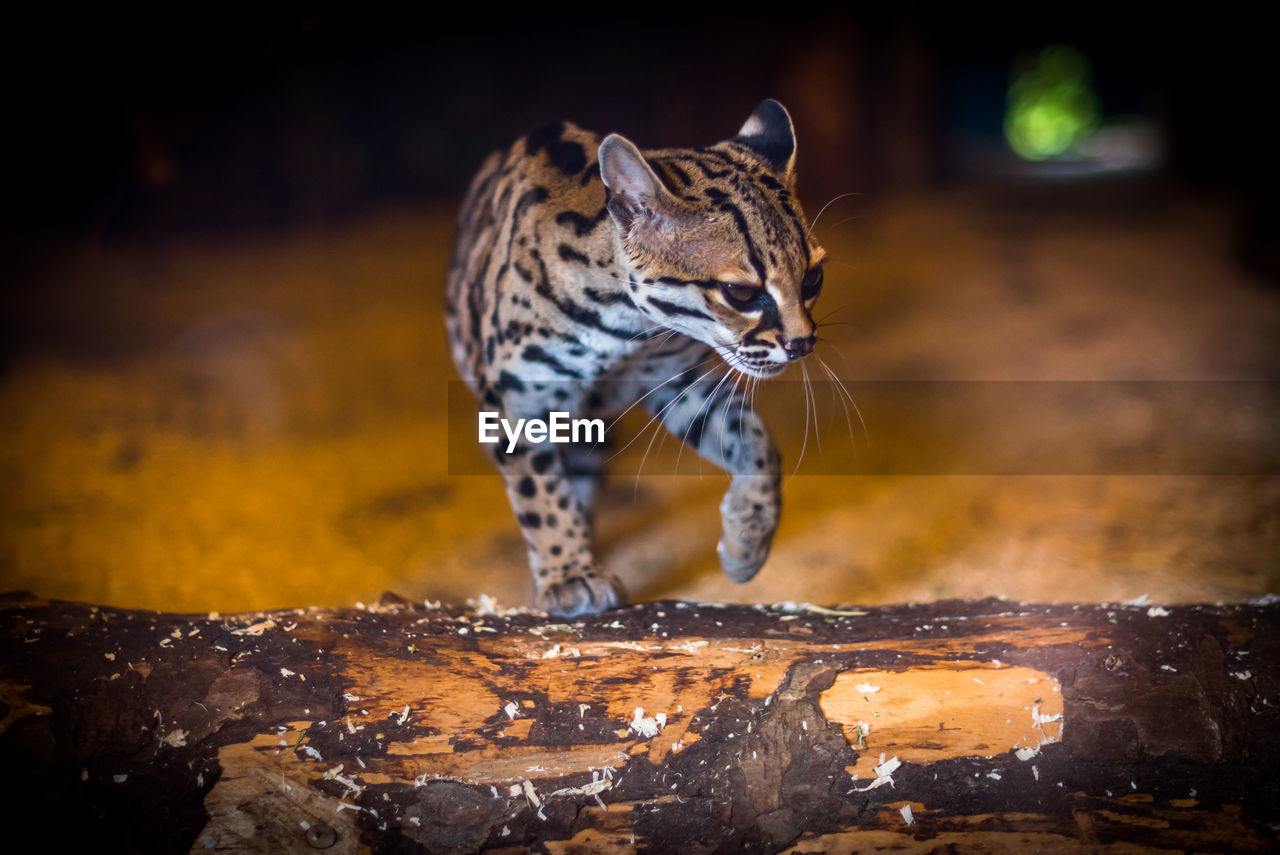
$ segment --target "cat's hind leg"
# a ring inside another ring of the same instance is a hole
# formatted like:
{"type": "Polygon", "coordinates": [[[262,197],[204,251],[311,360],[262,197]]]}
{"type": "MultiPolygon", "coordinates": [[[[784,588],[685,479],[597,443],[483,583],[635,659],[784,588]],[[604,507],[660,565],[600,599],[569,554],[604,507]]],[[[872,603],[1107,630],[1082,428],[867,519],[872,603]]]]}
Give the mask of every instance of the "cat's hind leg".
{"type": "Polygon", "coordinates": [[[596,566],[591,552],[589,511],[580,498],[567,461],[559,446],[532,444],[522,438],[509,454],[504,446],[496,446],[494,455],[504,479],[508,496],[525,539],[535,588],[535,605],[550,614],[566,618],[601,612],[621,606],[625,601],[625,592],[617,580],[596,566]]]}
{"type": "Polygon", "coordinates": [[[574,495],[584,510],[589,530],[594,520],[596,500],[604,484],[605,478],[605,464],[610,448],[605,442],[599,443],[574,443],[561,446],[567,474],[574,495]]]}

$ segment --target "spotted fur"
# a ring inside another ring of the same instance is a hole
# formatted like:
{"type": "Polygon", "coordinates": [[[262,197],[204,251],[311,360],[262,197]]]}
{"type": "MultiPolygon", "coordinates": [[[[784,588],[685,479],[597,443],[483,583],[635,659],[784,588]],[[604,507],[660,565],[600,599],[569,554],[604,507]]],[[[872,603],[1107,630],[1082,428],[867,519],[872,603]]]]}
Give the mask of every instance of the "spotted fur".
{"type": "MultiPolygon", "coordinates": [[[[544,126],[489,157],[473,180],[460,215],[448,282],[447,326],[454,361],[485,409],[500,411],[505,419],[546,418],[550,410],[606,419],[639,402],[684,442],[733,475],[721,507],[723,530],[718,550],[724,572],[736,582],[752,579],[768,555],[780,510],[779,456],[765,426],[744,400],[739,375],[770,377],[812,350],[815,329],[810,312],[821,288],[823,251],[810,235],[794,191],[796,143],[790,118],[780,103],[761,103],[734,139],[703,148],[641,151],[616,133],[602,139],[567,122],[544,126]]],[[[521,443],[509,454],[501,443],[494,453],[526,542],[539,607],[562,617],[597,612],[623,604],[623,590],[593,562],[590,541],[592,500],[602,461],[599,448],[521,443]]]]}

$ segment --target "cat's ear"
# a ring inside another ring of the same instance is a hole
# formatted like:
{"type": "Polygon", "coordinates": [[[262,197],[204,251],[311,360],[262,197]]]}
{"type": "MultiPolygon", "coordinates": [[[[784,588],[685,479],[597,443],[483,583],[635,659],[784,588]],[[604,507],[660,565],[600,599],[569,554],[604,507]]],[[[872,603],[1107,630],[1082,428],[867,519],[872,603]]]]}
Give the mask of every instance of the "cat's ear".
{"type": "Polygon", "coordinates": [[[601,143],[598,153],[601,178],[609,191],[607,205],[611,217],[625,235],[637,221],[654,226],[660,229],[675,207],[673,198],[633,143],[618,134],[610,134],[601,143]]]}
{"type": "Polygon", "coordinates": [[[767,99],[760,104],[742,126],[733,141],[747,146],[763,158],[785,179],[789,181],[794,177],[796,141],[793,125],[789,114],[783,105],[772,99],[767,99]]]}

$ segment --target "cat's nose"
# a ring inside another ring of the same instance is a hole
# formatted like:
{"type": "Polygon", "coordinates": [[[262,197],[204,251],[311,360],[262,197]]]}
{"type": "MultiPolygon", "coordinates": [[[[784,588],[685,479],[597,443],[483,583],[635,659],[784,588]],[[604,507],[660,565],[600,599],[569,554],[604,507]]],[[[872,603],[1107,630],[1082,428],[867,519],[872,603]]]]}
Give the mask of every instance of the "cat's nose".
{"type": "Polygon", "coordinates": [[[789,360],[794,360],[803,357],[812,352],[814,344],[814,336],[805,336],[807,337],[794,338],[783,342],[782,347],[789,360]]]}

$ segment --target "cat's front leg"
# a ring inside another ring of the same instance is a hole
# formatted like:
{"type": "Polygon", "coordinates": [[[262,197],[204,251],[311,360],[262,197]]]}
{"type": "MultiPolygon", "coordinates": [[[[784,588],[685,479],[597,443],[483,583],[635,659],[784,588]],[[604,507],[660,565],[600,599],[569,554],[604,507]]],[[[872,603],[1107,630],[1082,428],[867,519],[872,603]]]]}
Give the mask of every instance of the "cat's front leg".
{"type": "Polygon", "coordinates": [[[766,561],[779,520],[781,507],[780,458],[770,434],[760,418],[743,400],[739,390],[724,391],[723,385],[708,383],[687,388],[652,404],[653,411],[661,413],[665,426],[707,459],[727,470],[733,478],[721,504],[722,534],[717,549],[723,571],[732,581],[742,583],[753,578],[766,561]]]}
{"type": "Polygon", "coordinates": [[[575,489],[564,456],[556,445],[534,445],[522,437],[509,454],[505,444],[495,446],[495,456],[504,479],[509,499],[525,539],[536,592],[534,605],[550,614],[562,617],[571,617],[600,612],[621,606],[625,601],[625,594],[620,583],[602,570],[597,569],[592,558],[589,515],[575,489]]]}
{"type": "MultiPolygon", "coordinates": [[[[704,455],[718,462],[733,474],[730,486],[721,503],[722,533],[717,549],[723,571],[732,581],[742,583],[751,580],[766,562],[780,518],[781,497],[780,458],[770,434],[754,410],[744,407],[726,421],[725,428],[716,435],[704,436],[701,450],[704,455]]],[[[732,403],[725,403],[724,410],[733,414],[732,403]]]]}

